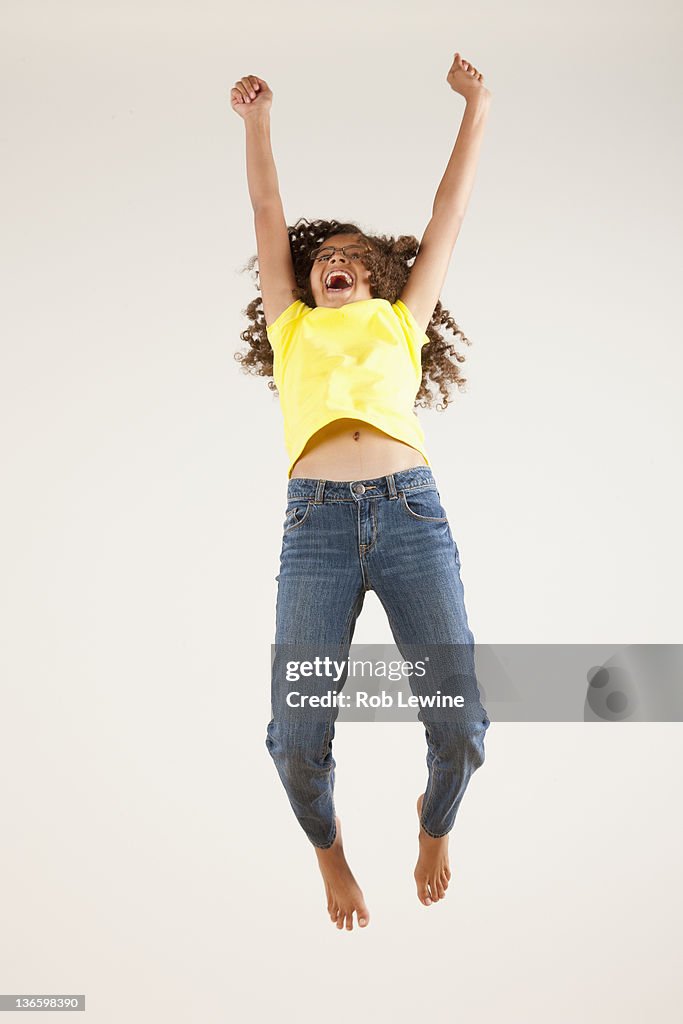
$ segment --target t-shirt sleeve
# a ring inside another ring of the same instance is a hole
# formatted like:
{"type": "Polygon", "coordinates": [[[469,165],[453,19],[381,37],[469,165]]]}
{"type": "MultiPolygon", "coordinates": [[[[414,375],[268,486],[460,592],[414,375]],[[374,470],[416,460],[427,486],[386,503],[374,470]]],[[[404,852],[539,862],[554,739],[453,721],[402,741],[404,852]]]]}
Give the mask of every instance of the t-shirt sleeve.
{"type": "Polygon", "coordinates": [[[266,326],[266,333],[272,348],[275,349],[279,346],[288,327],[309,308],[301,300],[295,300],[271,324],[266,326]]]}
{"type": "Polygon", "coordinates": [[[418,349],[430,341],[428,335],[423,331],[406,305],[399,298],[392,306],[395,313],[401,322],[405,332],[411,339],[418,349]]]}

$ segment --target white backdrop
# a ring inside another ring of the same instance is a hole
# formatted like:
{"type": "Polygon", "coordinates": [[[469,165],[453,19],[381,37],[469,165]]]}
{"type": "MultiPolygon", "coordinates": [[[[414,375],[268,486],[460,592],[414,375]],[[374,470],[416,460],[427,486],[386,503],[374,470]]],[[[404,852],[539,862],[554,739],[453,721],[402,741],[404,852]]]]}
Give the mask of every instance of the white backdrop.
{"type": "MultiPolygon", "coordinates": [[[[673,956],[681,910],[680,729],[679,725],[491,724],[485,766],[474,777],[451,838],[453,879],[445,902],[425,909],[415,896],[416,800],[426,778],[421,727],[346,723],[336,731],[337,799],[348,857],[373,915],[369,929],[340,934],[329,922],[313,852],[291,812],[264,743],[269,711],[269,666],[287,467],[279,406],[262,379],[244,376],[234,358],[255,286],[242,267],[256,247],[246,182],[243,122],[230,110],[229,89],[243,74],[258,74],[273,88],[272,137],[286,217],[352,219],[368,232],[422,234],[465,107],[444,80],[456,49],[483,71],[493,98],[475,189],[441,298],[474,345],[465,349],[468,387],[445,413],[420,412],[434,471],[459,546],[470,626],[480,643],[676,643],[680,638],[680,308],[680,10],[668,3],[450,3],[238,4],[5,0],[2,10],[3,303],[2,308],[2,615],[0,740],[3,820],[0,991],[7,993],[85,993],[89,1021],[164,1021],[412,1019],[422,1011],[466,1018],[473,1023],[677,1020],[673,956]]],[[[354,640],[383,643],[392,639],[383,610],[370,592],[354,640]]]]}

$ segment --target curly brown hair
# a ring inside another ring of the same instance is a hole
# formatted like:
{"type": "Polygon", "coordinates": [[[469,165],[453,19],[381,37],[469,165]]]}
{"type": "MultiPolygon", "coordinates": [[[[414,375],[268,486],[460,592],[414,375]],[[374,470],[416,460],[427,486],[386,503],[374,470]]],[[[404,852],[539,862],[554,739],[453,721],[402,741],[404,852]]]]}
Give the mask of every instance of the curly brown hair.
{"type": "MultiPolygon", "coordinates": [[[[386,299],[392,304],[398,300],[409,277],[411,267],[419,248],[419,242],[414,236],[402,235],[398,237],[367,234],[354,223],[300,218],[295,225],[287,227],[297,288],[293,294],[308,306],[316,307],[310,285],[311,253],[330,236],[338,234],[358,234],[369,243],[372,251],[363,258],[363,263],[370,273],[369,282],[372,297],[386,299]]],[[[436,409],[445,409],[449,404],[453,384],[463,391],[467,378],[461,376],[458,364],[466,360],[446,339],[438,328],[447,327],[467,345],[472,344],[439,300],[425,332],[430,339],[422,348],[422,379],[414,404],[426,408],[432,408],[440,394],[441,401],[436,403],[436,409]],[[430,384],[436,388],[436,395],[431,391],[430,384]]],[[[234,354],[246,373],[273,378],[273,351],[268,340],[262,299],[259,295],[241,312],[253,322],[239,336],[250,345],[248,351],[234,354]]],[[[259,260],[255,254],[241,270],[252,271],[259,260]]],[[[268,383],[269,388],[278,394],[272,378],[268,383]]],[[[260,289],[257,269],[255,275],[256,287],[260,289]]]]}

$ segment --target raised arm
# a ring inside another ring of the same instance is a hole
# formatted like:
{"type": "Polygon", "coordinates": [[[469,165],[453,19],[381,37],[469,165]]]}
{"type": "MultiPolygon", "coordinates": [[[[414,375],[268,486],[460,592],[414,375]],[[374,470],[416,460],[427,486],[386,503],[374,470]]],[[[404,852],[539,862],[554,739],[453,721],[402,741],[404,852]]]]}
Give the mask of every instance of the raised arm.
{"type": "Polygon", "coordinates": [[[244,119],[246,134],[246,158],[248,189],[253,209],[258,258],[259,280],[266,322],[269,326],[293,302],[296,283],[285,216],[279,190],[278,178],[270,140],[270,112],[273,94],[264,79],[249,75],[236,82],[231,92],[232,109],[244,119]]]}
{"type": "Polygon", "coordinates": [[[402,293],[401,298],[423,330],[428,326],[441,293],[454,247],[464,218],[473,186],[480,149],[492,94],[483,86],[483,76],[457,52],[446,79],[454,91],[465,97],[466,104],[461,126],[444,175],[435,196],[432,217],[423,235],[418,253],[402,293]]]}

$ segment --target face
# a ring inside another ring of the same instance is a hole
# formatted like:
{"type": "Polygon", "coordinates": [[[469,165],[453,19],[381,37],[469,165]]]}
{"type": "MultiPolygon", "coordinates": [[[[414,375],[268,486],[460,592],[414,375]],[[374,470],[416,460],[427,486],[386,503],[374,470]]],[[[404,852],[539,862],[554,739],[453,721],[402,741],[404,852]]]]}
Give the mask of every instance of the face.
{"type": "MultiPolygon", "coordinates": [[[[372,298],[369,282],[370,273],[361,259],[351,259],[338,250],[329,259],[313,261],[310,273],[310,285],[316,305],[338,308],[348,303],[372,298]],[[339,289],[328,288],[326,283],[334,270],[345,272],[351,279],[349,285],[339,289]]],[[[330,236],[317,247],[329,246],[339,247],[355,244],[367,245],[362,236],[357,234],[339,234],[330,236]]]]}

